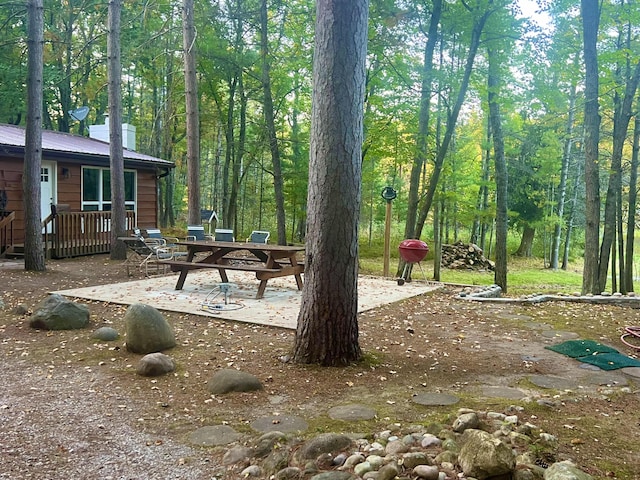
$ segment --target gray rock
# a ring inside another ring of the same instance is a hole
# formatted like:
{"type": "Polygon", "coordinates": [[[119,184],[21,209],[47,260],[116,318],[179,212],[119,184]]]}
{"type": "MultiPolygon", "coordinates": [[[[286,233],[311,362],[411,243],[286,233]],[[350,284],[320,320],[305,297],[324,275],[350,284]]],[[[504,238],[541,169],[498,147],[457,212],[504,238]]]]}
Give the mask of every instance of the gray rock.
{"type": "Polygon", "coordinates": [[[511,448],[502,442],[486,432],[479,430],[469,429],[464,432],[462,439],[463,444],[458,456],[458,461],[465,475],[477,478],[479,480],[483,480],[490,477],[505,474],[510,472],[515,468],[516,458],[515,454],[511,448]]]}
{"type": "Polygon", "coordinates": [[[126,347],[130,352],[142,354],[153,353],[172,348],[176,345],[174,334],[168,322],[160,312],[151,306],[142,304],[133,304],[128,308],[124,318],[126,337],[126,347]]]}
{"type": "Polygon", "coordinates": [[[407,469],[413,469],[419,465],[431,465],[431,460],[425,453],[421,452],[411,452],[405,453],[402,457],[402,465],[407,469]]]}
{"type": "Polygon", "coordinates": [[[436,436],[432,434],[428,433],[423,436],[423,437],[421,441],[421,445],[423,448],[438,447],[442,444],[442,441],[436,436]]]}
{"type": "Polygon", "coordinates": [[[248,373],[232,369],[221,369],[214,374],[207,384],[208,391],[213,394],[225,394],[231,392],[245,392],[261,390],[264,387],[258,378],[248,373]]]}
{"type": "Polygon", "coordinates": [[[217,425],[215,426],[208,426],[202,427],[190,434],[189,439],[192,444],[203,446],[213,446],[230,444],[241,438],[241,435],[232,428],[225,425],[217,425]]]}
{"type": "Polygon", "coordinates": [[[351,405],[338,406],[331,408],[328,412],[329,418],[349,421],[368,420],[374,418],[376,414],[375,410],[365,406],[357,404],[349,404],[351,405]]]}
{"type": "Polygon", "coordinates": [[[519,467],[513,474],[513,480],[538,480],[543,477],[537,477],[535,473],[531,470],[525,467],[519,467]]]}
{"type": "Polygon", "coordinates": [[[273,450],[264,460],[262,464],[263,471],[268,474],[274,474],[288,466],[289,454],[290,453],[289,449],[283,448],[284,449],[273,450]]]}
{"type": "Polygon", "coordinates": [[[293,415],[270,415],[272,416],[258,418],[251,423],[251,428],[259,432],[269,432],[273,431],[286,432],[303,432],[307,430],[308,426],[307,422],[303,418],[293,415]]]}
{"type": "Polygon", "coordinates": [[[330,472],[325,472],[317,474],[312,476],[310,480],[355,480],[358,478],[348,472],[334,471],[328,471],[330,472]]]}
{"type": "Polygon", "coordinates": [[[361,463],[356,464],[354,468],[354,474],[359,477],[361,477],[365,474],[374,470],[373,466],[367,461],[365,461],[361,463]]]}
{"type": "Polygon", "coordinates": [[[366,460],[373,468],[375,470],[379,469],[383,464],[385,459],[381,456],[377,455],[369,455],[366,459],[366,460]]]}
{"type": "Polygon", "coordinates": [[[138,375],[150,377],[163,375],[170,372],[174,371],[176,366],[174,361],[171,357],[159,352],[155,352],[144,356],[139,362],[136,371],[138,375]]]}
{"type": "Polygon", "coordinates": [[[19,304],[13,309],[13,313],[16,315],[22,316],[26,315],[29,311],[27,307],[23,304],[19,304]]]}
{"type": "Polygon", "coordinates": [[[324,453],[337,453],[352,445],[352,441],[350,437],[342,434],[331,433],[327,433],[315,437],[305,442],[297,452],[296,457],[299,463],[303,463],[308,460],[313,460],[324,453]]]}
{"type": "Polygon", "coordinates": [[[593,480],[592,476],[578,469],[573,463],[566,461],[558,462],[553,464],[545,471],[544,480],[593,480]]]}
{"type": "Polygon", "coordinates": [[[396,440],[389,442],[385,448],[385,453],[388,454],[395,455],[407,452],[409,451],[409,447],[401,440],[396,440]]]}
{"type": "Polygon", "coordinates": [[[35,307],[35,311],[30,320],[30,327],[43,330],[67,330],[80,329],[86,327],[89,323],[90,314],[87,305],[75,303],[57,294],[52,294],[35,307]]]}
{"type": "Polygon", "coordinates": [[[113,341],[118,339],[119,335],[118,331],[113,328],[109,327],[101,327],[94,331],[92,337],[99,340],[106,341],[113,341]]]}
{"type": "Polygon", "coordinates": [[[365,461],[365,456],[359,453],[355,453],[347,457],[347,458],[344,463],[344,467],[347,468],[352,468],[359,463],[361,463],[365,461]]]}
{"type": "Polygon", "coordinates": [[[300,468],[296,467],[286,467],[275,474],[274,480],[297,480],[302,478],[302,472],[300,468]]]}
{"type": "Polygon", "coordinates": [[[399,468],[395,462],[390,463],[385,465],[378,470],[377,480],[391,480],[398,476],[399,472],[399,468]]]}
{"type": "Polygon", "coordinates": [[[456,452],[447,450],[440,453],[435,457],[435,462],[439,464],[442,464],[446,462],[454,464],[455,463],[457,463],[458,459],[458,455],[456,452]]]}
{"type": "Polygon", "coordinates": [[[241,477],[243,478],[254,477],[260,477],[262,473],[262,472],[259,466],[255,465],[251,465],[243,470],[241,473],[241,477]]]}
{"type": "Polygon", "coordinates": [[[253,449],[240,445],[236,445],[227,451],[224,455],[222,459],[222,464],[226,466],[246,462],[248,462],[253,453],[253,449]]]}
{"type": "Polygon", "coordinates": [[[461,433],[468,429],[476,429],[479,424],[479,416],[474,412],[463,414],[456,418],[452,426],[453,430],[458,433],[461,433]]]}
{"type": "Polygon", "coordinates": [[[257,457],[265,457],[269,455],[272,451],[276,445],[280,446],[280,443],[286,441],[287,437],[286,437],[285,433],[278,431],[272,431],[263,435],[257,440],[256,445],[254,449],[253,455],[257,457]]]}
{"type": "Polygon", "coordinates": [[[413,470],[413,474],[421,479],[426,480],[438,480],[439,476],[439,471],[436,466],[424,465],[417,465],[413,470]]]}

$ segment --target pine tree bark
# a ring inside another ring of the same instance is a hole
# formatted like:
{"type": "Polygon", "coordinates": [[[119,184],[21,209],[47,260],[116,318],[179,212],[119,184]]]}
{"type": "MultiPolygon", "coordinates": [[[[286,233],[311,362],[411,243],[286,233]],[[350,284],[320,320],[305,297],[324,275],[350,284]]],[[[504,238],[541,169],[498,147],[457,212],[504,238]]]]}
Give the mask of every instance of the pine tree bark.
{"type": "Polygon", "coordinates": [[[496,241],[494,282],[501,287],[503,293],[507,294],[507,241],[508,225],[507,192],[508,180],[502,124],[499,103],[500,81],[499,66],[497,62],[496,53],[492,48],[488,48],[488,60],[489,64],[488,81],[488,103],[489,107],[495,166],[496,196],[496,241]]]}
{"type": "Polygon", "coordinates": [[[361,157],[363,137],[363,103],[365,87],[368,5],[368,0],[321,0],[317,1],[311,130],[305,279],[292,359],[299,363],[315,363],[327,366],[346,365],[361,358],[357,318],[358,226],[361,197],[361,157]]]}
{"type": "Polygon", "coordinates": [[[598,253],[599,245],[600,207],[598,151],[600,122],[598,92],[599,86],[597,48],[597,40],[600,12],[598,0],[581,0],[581,10],[583,22],[584,61],[585,67],[585,91],[584,123],[585,137],[584,141],[585,159],[585,172],[584,176],[585,190],[585,246],[582,289],[583,294],[591,293],[596,294],[601,293],[599,281],[599,271],[600,267],[598,253]]]}
{"type": "Polygon", "coordinates": [[[45,265],[44,246],[42,237],[41,206],[41,177],[42,141],[43,83],[43,70],[44,20],[43,15],[44,9],[42,0],[29,0],[27,4],[28,24],[28,34],[27,43],[28,47],[27,84],[27,117],[25,139],[25,155],[23,175],[23,193],[25,213],[25,270],[32,271],[45,271],[45,265]]]}
{"type": "Polygon", "coordinates": [[[200,201],[200,145],[198,91],[196,65],[196,36],[194,14],[194,0],[183,0],[183,50],[184,58],[186,114],[188,186],[188,224],[201,224],[200,201]]]}
{"type": "Polygon", "coordinates": [[[120,31],[122,0],[110,0],[108,8],[108,30],[107,43],[108,77],[109,129],[111,214],[111,242],[110,259],[115,260],[126,260],[126,245],[117,239],[125,235],[126,223],[123,146],[122,131],[121,51],[120,44],[120,31]]]}

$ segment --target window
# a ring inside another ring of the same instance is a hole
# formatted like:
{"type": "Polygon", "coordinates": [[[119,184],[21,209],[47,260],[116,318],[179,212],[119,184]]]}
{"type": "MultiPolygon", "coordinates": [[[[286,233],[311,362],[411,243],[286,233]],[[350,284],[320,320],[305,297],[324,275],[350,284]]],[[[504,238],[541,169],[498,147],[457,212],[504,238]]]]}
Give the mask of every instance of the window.
{"type": "MultiPolygon", "coordinates": [[[[110,171],[111,170],[91,167],[83,167],[82,174],[82,211],[111,211],[111,204],[110,171]]],[[[128,210],[135,210],[136,206],[136,171],[124,171],[125,187],[125,208],[128,210]]]]}

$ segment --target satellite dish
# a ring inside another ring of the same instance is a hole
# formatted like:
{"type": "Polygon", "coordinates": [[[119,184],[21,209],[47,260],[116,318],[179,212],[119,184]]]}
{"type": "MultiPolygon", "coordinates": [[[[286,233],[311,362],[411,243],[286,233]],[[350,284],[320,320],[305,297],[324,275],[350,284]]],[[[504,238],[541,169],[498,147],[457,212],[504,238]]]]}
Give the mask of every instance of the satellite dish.
{"type": "Polygon", "coordinates": [[[85,119],[89,111],[89,107],[85,106],[79,108],[68,112],[71,117],[72,118],[77,121],[81,121],[85,119]]]}

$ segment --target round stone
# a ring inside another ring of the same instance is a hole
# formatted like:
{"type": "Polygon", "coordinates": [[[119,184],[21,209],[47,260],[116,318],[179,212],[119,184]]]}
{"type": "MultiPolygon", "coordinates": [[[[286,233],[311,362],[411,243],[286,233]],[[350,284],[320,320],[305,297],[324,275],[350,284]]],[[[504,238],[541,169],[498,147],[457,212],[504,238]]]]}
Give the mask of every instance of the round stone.
{"type": "Polygon", "coordinates": [[[568,390],[573,389],[577,387],[577,383],[575,381],[567,379],[561,377],[557,377],[545,375],[534,375],[529,377],[529,380],[535,385],[542,388],[561,390],[568,390]]]}
{"type": "Polygon", "coordinates": [[[566,340],[579,338],[579,335],[577,333],[571,332],[551,330],[546,330],[541,333],[542,337],[558,340],[566,340]]]}
{"type": "Polygon", "coordinates": [[[198,429],[190,434],[189,439],[192,444],[203,446],[213,446],[229,444],[238,440],[242,436],[231,427],[224,425],[217,425],[215,426],[206,426],[198,429]]]}
{"type": "Polygon", "coordinates": [[[306,421],[300,417],[289,415],[276,415],[272,416],[260,417],[251,423],[251,428],[259,432],[263,432],[263,433],[276,431],[285,433],[296,432],[303,432],[308,429],[308,425],[306,421]]]}
{"type": "Polygon", "coordinates": [[[453,395],[448,394],[436,393],[421,393],[423,394],[418,394],[412,397],[413,402],[421,405],[430,406],[442,406],[453,405],[459,402],[459,398],[453,395]]]}
{"type": "Polygon", "coordinates": [[[328,411],[328,415],[335,420],[356,421],[363,420],[367,420],[375,418],[376,414],[375,410],[372,409],[363,405],[355,404],[349,404],[351,405],[337,406],[332,408],[328,411]]]}

